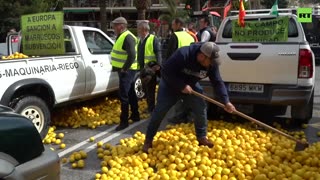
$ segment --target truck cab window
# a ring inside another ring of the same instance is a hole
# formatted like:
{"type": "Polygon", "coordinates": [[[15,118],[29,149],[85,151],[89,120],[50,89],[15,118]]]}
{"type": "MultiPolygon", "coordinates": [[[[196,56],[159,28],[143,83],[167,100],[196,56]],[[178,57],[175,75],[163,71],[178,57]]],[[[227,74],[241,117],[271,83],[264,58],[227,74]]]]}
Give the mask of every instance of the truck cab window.
{"type": "Polygon", "coordinates": [[[64,35],[65,51],[67,53],[74,53],[75,51],[75,49],[73,41],[70,33],[68,29],[64,29],[64,35]]]}
{"type": "Polygon", "coordinates": [[[111,42],[100,33],[96,31],[83,31],[84,36],[86,41],[87,46],[89,50],[92,54],[109,54],[111,51],[113,46],[111,42]]]}

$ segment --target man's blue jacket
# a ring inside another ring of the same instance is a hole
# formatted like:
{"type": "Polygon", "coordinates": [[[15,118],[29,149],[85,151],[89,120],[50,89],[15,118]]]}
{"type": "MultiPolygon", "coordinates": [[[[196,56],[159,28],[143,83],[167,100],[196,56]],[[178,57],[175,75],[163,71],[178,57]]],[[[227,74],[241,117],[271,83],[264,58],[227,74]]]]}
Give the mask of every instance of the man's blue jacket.
{"type": "Polygon", "coordinates": [[[177,93],[181,93],[185,86],[188,85],[195,89],[195,86],[198,81],[207,77],[209,77],[210,81],[212,84],[216,95],[218,96],[219,100],[226,104],[229,100],[228,94],[225,86],[220,75],[219,69],[219,65],[212,65],[208,68],[203,67],[197,60],[197,53],[199,53],[202,43],[195,43],[188,46],[177,49],[167,61],[162,64],[161,72],[161,76],[166,83],[177,93]]]}

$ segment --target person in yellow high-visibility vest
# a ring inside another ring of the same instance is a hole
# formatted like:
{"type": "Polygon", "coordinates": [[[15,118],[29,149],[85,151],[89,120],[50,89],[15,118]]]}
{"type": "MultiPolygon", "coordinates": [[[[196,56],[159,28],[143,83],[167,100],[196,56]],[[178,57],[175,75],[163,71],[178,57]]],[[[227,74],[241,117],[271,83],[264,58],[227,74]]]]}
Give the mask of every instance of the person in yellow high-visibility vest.
{"type": "MultiPolygon", "coordinates": [[[[160,64],[161,62],[161,54],[160,43],[158,39],[155,35],[149,33],[150,29],[150,27],[147,20],[141,20],[137,22],[137,30],[139,38],[138,44],[138,48],[137,57],[138,63],[142,70],[145,66],[147,68],[155,64],[160,64]]],[[[151,79],[147,82],[143,81],[143,85],[146,92],[146,99],[148,107],[147,111],[150,113],[153,111],[155,104],[155,91],[157,83],[157,76],[155,72],[151,77],[151,79]]]]}
{"type": "Polygon", "coordinates": [[[122,17],[118,17],[112,21],[114,31],[117,36],[116,40],[111,53],[111,63],[114,69],[118,72],[119,80],[119,94],[121,105],[120,123],[115,130],[118,131],[126,128],[129,124],[129,103],[131,107],[131,119],[135,122],[140,120],[140,115],[138,109],[138,102],[137,97],[134,90],[134,78],[138,70],[138,66],[136,57],[137,39],[127,28],[127,20],[122,17]]]}
{"type": "MultiPolygon", "coordinates": [[[[165,58],[169,59],[175,52],[178,49],[185,46],[188,46],[196,41],[196,40],[192,35],[187,32],[185,27],[184,26],[185,22],[180,18],[177,18],[172,21],[172,28],[174,32],[170,38],[168,44],[167,57],[165,58]]],[[[192,120],[193,118],[191,114],[190,115],[191,111],[190,109],[186,109],[182,100],[179,100],[174,107],[173,114],[172,112],[173,115],[168,117],[168,122],[175,124],[177,124],[183,122],[188,122],[192,120]]]]}
{"type": "Polygon", "coordinates": [[[168,42],[168,46],[166,55],[166,59],[168,59],[177,49],[182,47],[185,46],[189,46],[190,44],[195,42],[195,41],[194,37],[187,32],[185,27],[184,26],[185,23],[184,22],[181,18],[175,18],[172,22],[171,26],[172,26],[173,33],[170,38],[168,42]]]}

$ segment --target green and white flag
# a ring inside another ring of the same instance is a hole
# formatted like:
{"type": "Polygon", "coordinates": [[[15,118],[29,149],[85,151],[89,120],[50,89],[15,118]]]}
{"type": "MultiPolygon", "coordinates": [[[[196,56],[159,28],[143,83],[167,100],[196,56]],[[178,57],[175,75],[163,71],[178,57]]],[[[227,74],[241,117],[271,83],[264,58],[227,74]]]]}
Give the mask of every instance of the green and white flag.
{"type": "Polygon", "coordinates": [[[273,15],[279,16],[278,9],[278,0],[276,0],[272,7],[270,11],[270,14],[273,15]]]}

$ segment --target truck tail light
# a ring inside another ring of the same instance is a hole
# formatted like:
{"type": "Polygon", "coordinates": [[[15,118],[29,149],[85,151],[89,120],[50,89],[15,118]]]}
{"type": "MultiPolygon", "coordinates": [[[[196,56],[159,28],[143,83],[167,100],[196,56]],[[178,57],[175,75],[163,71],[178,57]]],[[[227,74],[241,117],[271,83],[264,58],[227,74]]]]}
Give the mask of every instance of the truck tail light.
{"type": "Polygon", "coordinates": [[[298,78],[312,78],[313,76],[313,67],[312,54],[311,50],[305,49],[300,49],[299,53],[299,57],[298,74],[298,78]]]}

